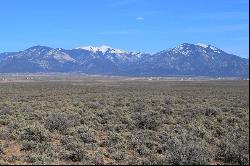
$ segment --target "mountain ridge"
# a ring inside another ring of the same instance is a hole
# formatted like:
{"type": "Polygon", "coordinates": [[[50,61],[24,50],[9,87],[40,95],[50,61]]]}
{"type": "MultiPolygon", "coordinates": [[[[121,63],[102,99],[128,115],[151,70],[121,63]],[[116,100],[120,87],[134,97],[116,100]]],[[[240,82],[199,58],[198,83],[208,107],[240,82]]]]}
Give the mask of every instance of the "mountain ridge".
{"type": "Polygon", "coordinates": [[[249,60],[226,52],[214,46],[200,43],[194,44],[184,43],[174,48],[168,49],[152,54],[141,52],[126,51],[108,46],[104,46],[96,47],[92,46],[82,47],[78,47],[73,49],[53,48],[46,46],[37,45],[22,51],[16,52],[10,52],[0,53],[0,73],[45,72],[80,72],[88,74],[101,74],[116,75],[139,76],[158,76],[181,75],[206,76],[214,76],[218,77],[222,76],[229,77],[233,76],[242,77],[248,77],[249,73],[249,60]]]}

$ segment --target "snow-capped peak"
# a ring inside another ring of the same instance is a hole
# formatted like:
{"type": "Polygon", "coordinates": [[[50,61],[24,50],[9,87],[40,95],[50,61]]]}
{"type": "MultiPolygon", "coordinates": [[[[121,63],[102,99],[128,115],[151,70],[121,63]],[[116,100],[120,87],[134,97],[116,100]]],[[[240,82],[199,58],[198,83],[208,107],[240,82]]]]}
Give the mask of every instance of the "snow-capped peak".
{"type": "Polygon", "coordinates": [[[209,45],[201,43],[197,43],[197,45],[204,48],[208,48],[212,50],[217,53],[221,53],[221,50],[211,45],[209,45]]]}
{"type": "Polygon", "coordinates": [[[99,47],[92,46],[78,47],[75,49],[82,49],[90,51],[96,53],[96,52],[100,52],[104,53],[108,52],[116,54],[122,54],[127,52],[120,49],[115,49],[111,47],[106,45],[103,45],[99,47]]]}
{"type": "Polygon", "coordinates": [[[171,50],[172,51],[174,52],[172,53],[178,54],[176,53],[181,54],[186,56],[190,56],[191,51],[190,44],[186,43],[184,43],[180,45],[171,50]]]}
{"type": "Polygon", "coordinates": [[[197,45],[204,48],[208,48],[209,46],[209,45],[201,43],[197,43],[197,45]]]}

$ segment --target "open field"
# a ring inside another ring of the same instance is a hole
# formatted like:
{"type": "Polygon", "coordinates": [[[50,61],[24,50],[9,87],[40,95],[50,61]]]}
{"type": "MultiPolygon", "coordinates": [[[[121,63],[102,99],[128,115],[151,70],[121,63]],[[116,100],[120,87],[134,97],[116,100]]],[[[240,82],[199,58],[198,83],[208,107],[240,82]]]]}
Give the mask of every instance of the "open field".
{"type": "Polygon", "coordinates": [[[193,79],[185,78],[134,78],[118,77],[56,76],[20,75],[22,76],[0,75],[0,164],[214,164],[249,164],[249,81],[239,80],[210,80],[206,78],[193,79]]]}

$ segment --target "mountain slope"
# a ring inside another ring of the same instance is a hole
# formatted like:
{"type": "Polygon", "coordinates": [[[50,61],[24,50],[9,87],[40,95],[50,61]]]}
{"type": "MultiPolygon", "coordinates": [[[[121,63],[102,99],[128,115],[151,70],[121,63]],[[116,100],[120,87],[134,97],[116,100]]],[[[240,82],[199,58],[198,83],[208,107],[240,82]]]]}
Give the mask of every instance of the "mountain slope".
{"type": "Polygon", "coordinates": [[[225,52],[217,48],[210,45],[197,45],[185,43],[172,49],[165,51],[160,52],[152,56],[153,61],[151,59],[154,74],[158,74],[163,75],[170,73],[174,75],[191,75],[198,76],[196,75],[203,76],[247,76],[248,74],[249,64],[248,60],[225,52]]]}
{"type": "Polygon", "coordinates": [[[108,46],[94,47],[93,46],[81,47],[69,50],[58,48],[52,48],[44,46],[35,46],[20,52],[4,53],[0,54],[0,72],[4,73],[19,72],[19,73],[26,72],[83,72],[89,74],[102,74],[119,75],[142,76],[161,76],[180,75],[203,76],[225,76],[248,77],[249,71],[249,60],[242,58],[235,55],[229,54],[211,45],[199,44],[192,44],[184,43],[174,48],[162,51],[152,55],[139,52],[129,52],[118,49],[115,49],[108,46]]]}

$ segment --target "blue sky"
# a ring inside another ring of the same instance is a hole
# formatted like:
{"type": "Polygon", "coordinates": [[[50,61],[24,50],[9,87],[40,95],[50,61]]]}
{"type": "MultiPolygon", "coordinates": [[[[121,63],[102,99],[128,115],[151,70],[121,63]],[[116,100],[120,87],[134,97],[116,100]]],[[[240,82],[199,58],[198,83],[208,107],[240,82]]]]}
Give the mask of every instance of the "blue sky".
{"type": "Polygon", "coordinates": [[[103,45],[108,45],[126,50],[137,51],[143,51],[151,53],[157,52],[167,48],[170,48],[185,42],[190,43],[208,43],[220,48],[230,53],[236,54],[242,57],[249,57],[249,51],[248,45],[249,41],[249,15],[248,0],[0,0],[0,52],[11,51],[19,51],[35,45],[44,45],[52,47],[58,47],[70,49],[81,46],[92,45],[98,46],[103,45]]]}

